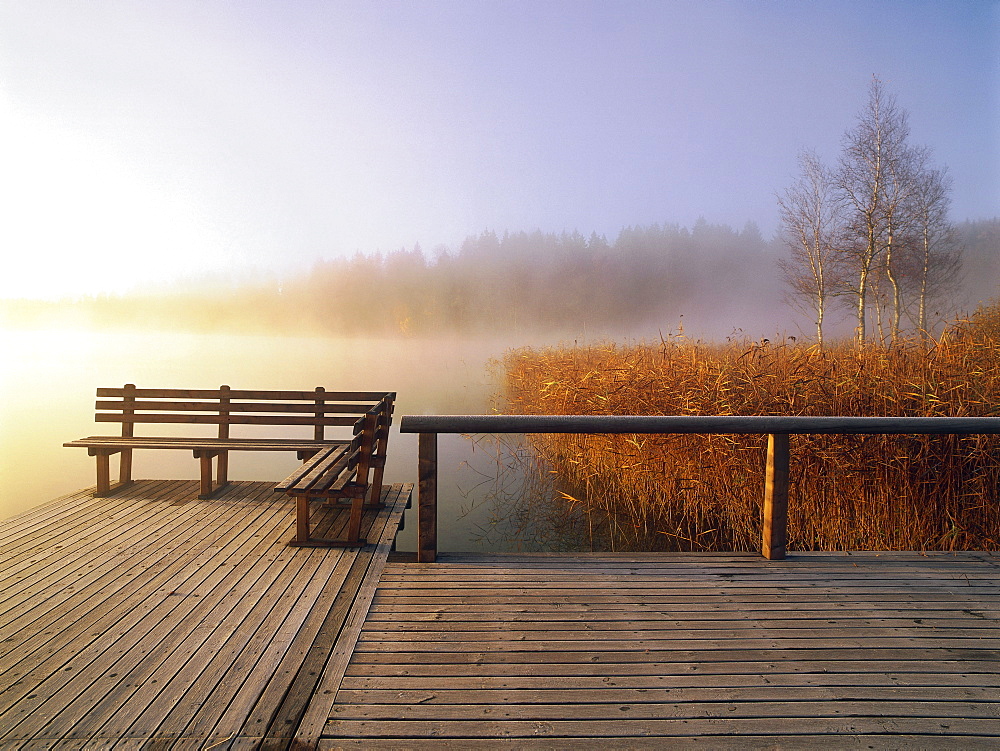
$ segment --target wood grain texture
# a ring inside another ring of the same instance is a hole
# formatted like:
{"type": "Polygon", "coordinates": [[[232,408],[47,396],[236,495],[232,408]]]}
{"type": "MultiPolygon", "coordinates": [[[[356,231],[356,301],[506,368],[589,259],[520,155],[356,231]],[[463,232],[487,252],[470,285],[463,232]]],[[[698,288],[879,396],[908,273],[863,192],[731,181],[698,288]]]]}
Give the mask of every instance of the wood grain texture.
{"type": "Polygon", "coordinates": [[[765,489],[762,510],[762,555],[768,560],[780,560],[785,557],[787,544],[787,523],[789,488],[789,434],[768,434],[765,476],[765,489]]]}
{"type": "Polygon", "coordinates": [[[420,433],[418,440],[418,505],[417,560],[421,563],[434,563],[437,553],[437,435],[432,433],[420,433]]]}
{"type": "Polygon", "coordinates": [[[320,748],[437,747],[474,748],[500,743],[529,748],[691,748],[845,748],[991,748],[1000,741],[1000,556],[978,553],[795,553],[783,561],[767,561],[751,555],[656,554],[440,556],[434,565],[389,562],[319,742],[320,748]]]}
{"type": "MultiPolygon", "coordinates": [[[[312,686],[332,652],[345,617],[366,577],[348,578],[359,551],[287,547],[294,516],[290,501],[275,494],[271,483],[233,482],[225,492],[212,500],[193,500],[197,482],[139,480],[115,498],[94,498],[86,490],[0,524],[0,748],[258,748],[279,719],[282,726],[272,734],[288,744],[312,692],[292,689],[312,677],[312,686]]],[[[408,485],[385,487],[383,509],[365,511],[363,531],[390,537],[412,489],[408,485]]],[[[319,511],[321,528],[337,531],[346,525],[346,513],[336,508],[319,511]]],[[[365,571],[383,551],[369,551],[365,571]]]]}

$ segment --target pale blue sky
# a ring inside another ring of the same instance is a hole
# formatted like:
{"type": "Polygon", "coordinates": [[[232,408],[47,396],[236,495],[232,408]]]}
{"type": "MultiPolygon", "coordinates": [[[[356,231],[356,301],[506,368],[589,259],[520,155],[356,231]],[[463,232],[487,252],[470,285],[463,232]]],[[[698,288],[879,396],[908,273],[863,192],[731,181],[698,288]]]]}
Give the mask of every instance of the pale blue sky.
{"type": "Polygon", "coordinates": [[[1000,216],[1000,2],[678,2],[280,2],[0,0],[0,246],[11,261],[0,283],[0,296],[94,292],[225,268],[295,270],[332,255],[444,244],[455,248],[466,235],[492,230],[599,231],[612,240],[623,226],[661,222],[691,225],[700,217],[739,228],[752,219],[769,235],[776,227],[775,195],[794,178],[796,151],[809,146],[833,162],[842,136],[864,103],[871,76],[877,73],[911,115],[912,142],[929,145],[954,178],[954,219],[1000,216]]]}

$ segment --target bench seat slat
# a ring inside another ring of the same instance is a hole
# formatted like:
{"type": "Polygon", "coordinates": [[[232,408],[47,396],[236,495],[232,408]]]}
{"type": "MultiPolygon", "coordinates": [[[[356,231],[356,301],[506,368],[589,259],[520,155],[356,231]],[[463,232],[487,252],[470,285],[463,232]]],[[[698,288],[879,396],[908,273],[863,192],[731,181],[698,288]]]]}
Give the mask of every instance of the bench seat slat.
{"type": "Polygon", "coordinates": [[[325,494],[336,493],[341,490],[347,482],[353,479],[353,469],[357,463],[355,457],[348,456],[343,458],[334,465],[330,467],[328,471],[322,475],[313,487],[312,492],[316,492],[325,494]]]}
{"type": "Polygon", "coordinates": [[[348,497],[364,497],[368,487],[353,480],[351,474],[346,474],[339,477],[332,483],[327,492],[348,497]]]}
{"type": "Polygon", "coordinates": [[[294,494],[342,494],[354,478],[351,471],[358,463],[361,450],[357,439],[349,445],[344,445],[340,451],[325,450],[315,455],[284,480],[275,486],[274,491],[294,494]]]}
{"type": "Polygon", "coordinates": [[[321,465],[317,466],[305,477],[293,486],[293,490],[307,490],[317,487],[321,492],[325,489],[323,479],[330,473],[340,473],[346,468],[349,462],[349,447],[345,447],[340,452],[331,452],[327,460],[321,465]]]}
{"type": "Polygon", "coordinates": [[[326,448],[304,463],[284,480],[276,485],[274,489],[277,492],[305,491],[312,487],[327,470],[331,463],[340,461],[342,458],[346,467],[346,455],[350,449],[348,445],[339,446],[326,448]]]}
{"type": "Polygon", "coordinates": [[[351,441],[311,441],[307,439],[259,439],[243,438],[221,439],[208,437],[200,438],[176,437],[124,437],[93,436],[65,443],[64,447],[105,448],[138,448],[236,450],[314,451],[318,448],[350,445],[351,441]]]}

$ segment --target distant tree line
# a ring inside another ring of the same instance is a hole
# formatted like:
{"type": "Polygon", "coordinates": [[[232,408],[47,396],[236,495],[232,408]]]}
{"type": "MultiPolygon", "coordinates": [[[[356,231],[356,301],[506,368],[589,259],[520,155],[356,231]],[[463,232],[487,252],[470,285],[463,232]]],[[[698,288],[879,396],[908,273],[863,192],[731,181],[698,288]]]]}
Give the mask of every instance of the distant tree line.
{"type": "Polygon", "coordinates": [[[705,302],[713,295],[746,293],[748,271],[774,265],[773,248],[751,222],[741,231],[700,220],[691,230],[672,224],[624,228],[612,244],[599,234],[525,232],[498,234],[489,230],[465,240],[457,251],[441,248],[429,257],[419,248],[321,262],[308,276],[283,285],[282,297],[304,302],[315,323],[338,331],[377,330],[413,333],[446,329],[458,331],[554,329],[592,330],[639,325],[683,314],[693,307],[710,308],[705,302]]]}
{"type": "MultiPolygon", "coordinates": [[[[206,283],[196,290],[89,298],[73,304],[73,316],[100,324],[203,330],[401,334],[414,335],[442,332],[478,333],[561,332],[574,336],[672,329],[684,318],[693,323],[731,316],[728,330],[743,323],[746,312],[758,302],[781,300],[775,268],[777,245],[764,239],[757,226],[749,221],[742,230],[699,220],[691,229],[674,224],[625,227],[612,242],[597,233],[485,232],[467,238],[457,249],[438,247],[430,255],[417,246],[392,252],[363,254],[320,261],[309,272],[280,281],[235,284],[206,283]]],[[[39,320],[58,306],[45,303],[0,304],[0,314],[8,319],[39,320]]]]}
{"type": "MultiPolygon", "coordinates": [[[[0,303],[0,321],[26,325],[61,315],[107,325],[213,331],[418,335],[444,331],[469,334],[556,331],[570,336],[668,333],[683,321],[689,334],[714,337],[756,330],[767,335],[789,329],[783,295],[790,289],[777,271],[780,258],[789,272],[792,261],[779,240],[766,241],[752,222],[741,230],[700,220],[690,229],[674,224],[627,227],[611,242],[599,234],[524,232],[470,236],[456,250],[440,247],[428,255],[419,246],[388,253],[363,254],[319,262],[310,272],[282,281],[206,284],[199,291],[88,298],[69,305],[36,301],[0,303]]],[[[962,310],[969,312],[1000,293],[1000,218],[950,225],[946,248],[964,247],[962,284],[957,288],[954,268],[935,288],[937,305],[925,308],[927,319],[945,319],[962,310]]],[[[875,299],[889,302],[887,273],[875,271],[875,299]]],[[[836,316],[827,315],[825,326],[841,336],[851,333],[836,316]]],[[[829,289],[843,295],[840,283],[833,274],[829,289]]],[[[841,320],[850,308],[833,305],[841,320]]],[[[801,301],[816,292],[806,283],[801,301]]]]}
{"type": "Polygon", "coordinates": [[[908,114],[878,78],[873,78],[866,105],[843,137],[840,157],[835,166],[826,166],[813,151],[803,151],[799,157],[801,175],[778,199],[783,235],[790,254],[780,262],[793,300],[812,315],[817,339],[821,344],[829,311],[836,306],[853,309],[856,338],[860,343],[871,337],[896,342],[907,327],[926,337],[935,322],[933,311],[942,307],[950,312],[959,302],[964,237],[949,220],[951,182],[946,168],[934,165],[929,148],[910,144],[908,114]]]}

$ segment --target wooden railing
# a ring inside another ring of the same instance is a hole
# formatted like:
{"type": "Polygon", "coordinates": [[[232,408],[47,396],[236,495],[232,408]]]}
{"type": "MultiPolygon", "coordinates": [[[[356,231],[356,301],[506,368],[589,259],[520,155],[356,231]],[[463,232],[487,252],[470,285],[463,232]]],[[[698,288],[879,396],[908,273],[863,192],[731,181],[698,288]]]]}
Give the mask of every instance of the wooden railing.
{"type": "Polygon", "coordinates": [[[526,434],[549,433],[576,434],[762,434],[768,436],[764,494],[762,507],[763,527],[761,550],[766,559],[783,559],[786,551],[789,462],[789,436],[795,434],[1000,434],[1000,417],[971,417],[965,418],[929,417],[703,416],[462,415],[458,416],[403,416],[400,422],[401,433],[419,433],[418,456],[419,485],[418,490],[417,557],[419,562],[435,562],[437,554],[437,434],[526,434]]]}

